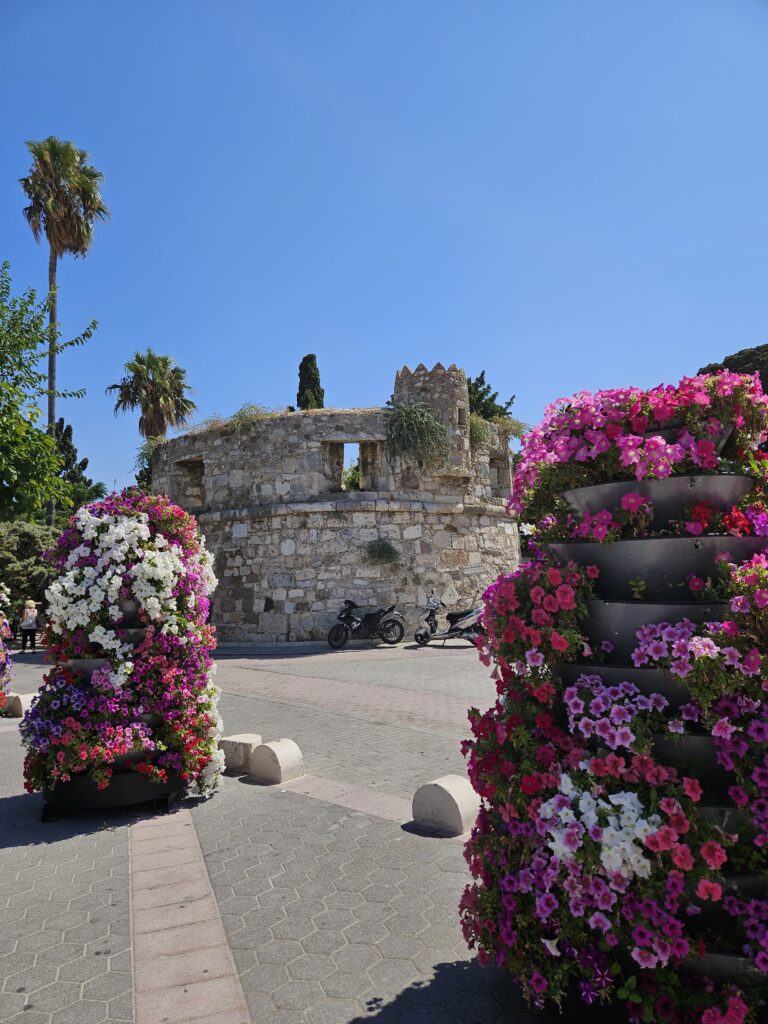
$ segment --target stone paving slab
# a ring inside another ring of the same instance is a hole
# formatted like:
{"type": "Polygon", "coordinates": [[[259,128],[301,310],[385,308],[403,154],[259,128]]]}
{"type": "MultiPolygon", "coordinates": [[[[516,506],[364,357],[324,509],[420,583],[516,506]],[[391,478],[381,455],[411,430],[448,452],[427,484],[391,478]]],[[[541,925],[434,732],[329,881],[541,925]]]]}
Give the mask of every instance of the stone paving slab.
{"type": "Polygon", "coordinates": [[[41,824],[42,798],[21,793],[22,753],[18,739],[8,732],[0,736],[0,1021],[33,1024],[114,1024],[133,1021],[128,878],[130,816],[111,814],[105,817],[73,815],[54,823],[41,824]]]}
{"type": "MultiPolygon", "coordinates": [[[[162,820],[139,813],[70,816],[46,825],[39,823],[41,799],[21,793],[21,752],[14,724],[0,723],[0,1019],[37,1024],[136,1024],[189,1020],[199,1024],[360,1024],[459,1024],[533,1024],[506,975],[479,968],[461,940],[457,902],[467,878],[461,841],[419,836],[404,828],[415,787],[443,774],[465,770],[458,745],[467,732],[466,707],[490,705],[495,689],[471,650],[350,650],[334,656],[313,645],[303,655],[223,653],[218,673],[225,721],[272,739],[288,735],[300,743],[308,776],[276,788],[254,785],[242,777],[226,778],[218,796],[162,820]],[[190,855],[183,818],[193,821],[204,861],[190,855]],[[239,1009],[231,993],[235,972],[247,1007],[239,1009]],[[131,970],[138,971],[138,991],[134,1005],[131,970]],[[132,893],[129,878],[131,850],[135,852],[132,893]]],[[[34,692],[43,674],[39,655],[17,659],[16,692],[34,692]]]]}
{"type": "Polygon", "coordinates": [[[429,1020],[432,1024],[532,1023],[514,987],[502,973],[479,968],[464,944],[459,927],[457,904],[467,877],[461,842],[412,835],[397,823],[330,804],[285,787],[265,789],[227,778],[219,796],[191,811],[253,1022],[292,1024],[360,1024],[364,1021],[398,1024],[429,1020]]]}

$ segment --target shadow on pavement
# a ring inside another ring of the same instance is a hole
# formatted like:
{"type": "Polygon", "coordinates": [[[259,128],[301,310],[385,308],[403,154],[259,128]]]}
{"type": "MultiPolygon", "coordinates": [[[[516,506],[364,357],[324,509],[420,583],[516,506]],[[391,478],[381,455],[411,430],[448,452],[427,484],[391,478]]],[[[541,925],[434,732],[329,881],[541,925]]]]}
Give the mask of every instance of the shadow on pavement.
{"type": "Polygon", "coordinates": [[[541,1021],[541,1017],[527,1008],[517,987],[507,973],[493,968],[482,968],[476,960],[468,961],[459,960],[435,965],[433,979],[426,982],[417,982],[404,989],[393,999],[372,998],[368,1000],[366,1014],[353,1019],[349,1024],[362,1024],[366,1022],[377,1024],[410,1024],[422,1021],[427,1024],[507,1024],[513,1020],[516,1024],[534,1024],[541,1021]]]}
{"type": "MultiPolygon", "coordinates": [[[[41,815],[45,805],[41,794],[25,794],[0,797],[0,849],[52,844],[67,839],[126,826],[146,818],[159,816],[160,812],[153,809],[151,804],[140,804],[129,807],[88,811],[63,811],[56,821],[42,822],[41,815]]],[[[178,807],[190,806],[195,803],[183,801],[178,807]]]]}

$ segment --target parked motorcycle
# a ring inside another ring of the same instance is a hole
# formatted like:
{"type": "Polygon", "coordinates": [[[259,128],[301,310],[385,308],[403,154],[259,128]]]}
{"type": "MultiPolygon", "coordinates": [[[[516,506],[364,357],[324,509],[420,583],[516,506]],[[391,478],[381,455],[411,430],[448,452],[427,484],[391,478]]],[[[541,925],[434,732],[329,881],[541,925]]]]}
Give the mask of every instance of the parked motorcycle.
{"type": "MultiPolygon", "coordinates": [[[[484,609],[482,604],[455,612],[446,613],[447,627],[442,632],[438,632],[437,612],[446,606],[434,595],[434,590],[428,599],[422,621],[414,633],[414,641],[423,647],[433,640],[463,639],[473,645],[478,637],[486,632],[479,620],[484,609]]],[[[473,599],[473,606],[477,596],[477,591],[473,599]]]]}
{"type": "Polygon", "coordinates": [[[389,645],[395,645],[403,639],[405,627],[401,617],[396,613],[394,604],[387,608],[365,613],[360,612],[359,606],[353,601],[346,599],[338,616],[338,620],[331,628],[328,635],[329,646],[334,649],[340,649],[351,639],[378,639],[389,645]]]}

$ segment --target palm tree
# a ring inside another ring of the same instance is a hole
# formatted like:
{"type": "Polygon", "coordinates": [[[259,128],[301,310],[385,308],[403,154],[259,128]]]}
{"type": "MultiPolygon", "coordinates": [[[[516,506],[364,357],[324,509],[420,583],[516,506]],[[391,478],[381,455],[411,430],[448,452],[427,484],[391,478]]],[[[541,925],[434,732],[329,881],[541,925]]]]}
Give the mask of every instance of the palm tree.
{"type": "MultiPolygon", "coordinates": [[[[49,245],[49,323],[47,428],[50,435],[55,436],[56,410],[56,344],[57,302],[56,277],[58,260],[67,252],[83,257],[89,250],[95,221],[105,219],[110,215],[99,190],[104,175],[88,163],[88,154],[70,142],[51,136],[39,142],[28,141],[26,146],[34,159],[29,175],[19,181],[30,203],[23,211],[38,244],[44,234],[49,245]]],[[[47,523],[53,523],[54,507],[50,501],[46,511],[47,523]]]]}
{"type": "Polygon", "coordinates": [[[191,389],[186,380],[186,371],[176,365],[170,357],[157,354],[149,347],[145,353],[138,352],[125,365],[126,375],[121,381],[108,387],[105,392],[117,392],[114,409],[115,413],[140,409],[139,431],[144,438],[164,437],[169,427],[184,425],[197,405],[184,394],[191,389]]]}

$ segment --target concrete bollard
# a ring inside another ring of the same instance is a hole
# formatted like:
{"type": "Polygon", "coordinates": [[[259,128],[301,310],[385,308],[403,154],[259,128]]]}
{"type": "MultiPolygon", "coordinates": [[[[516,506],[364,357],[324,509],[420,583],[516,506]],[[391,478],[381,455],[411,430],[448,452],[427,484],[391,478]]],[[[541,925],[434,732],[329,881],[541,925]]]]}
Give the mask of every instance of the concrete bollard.
{"type": "Polygon", "coordinates": [[[12,718],[21,718],[24,713],[24,709],[22,699],[20,695],[12,692],[6,695],[6,716],[12,718]]]}
{"type": "Polygon", "coordinates": [[[421,786],[415,793],[412,804],[413,821],[418,826],[448,836],[458,836],[468,832],[474,824],[480,805],[480,799],[466,777],[451,774],[439,778],[430,783],[421,786]]]}
{"type": "Polygon", "coordinates": [[[290,739],[284,738],[257,746],[251,758],[250,774],[260,782],[270,784],[277,784],[301,777],[304,773],[302,753],[297,744],[290,739]]]}
{"type": "Polygon", "coordinates": [[[224,754],[226,769],[231,771],[251,773],[251,762],[254,751],[262,744],[262,737],[257,734],[238,734],[233,736],[222,737],[219,741],[219,747],[224,754]]]}

